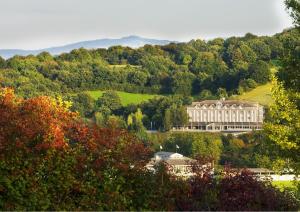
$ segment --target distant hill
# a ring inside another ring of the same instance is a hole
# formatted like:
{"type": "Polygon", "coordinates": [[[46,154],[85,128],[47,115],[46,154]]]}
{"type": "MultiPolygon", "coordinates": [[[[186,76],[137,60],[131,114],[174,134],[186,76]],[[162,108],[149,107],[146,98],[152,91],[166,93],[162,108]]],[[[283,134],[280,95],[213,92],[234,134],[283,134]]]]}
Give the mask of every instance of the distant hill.
{"type": "Polygon", "coordinates": [[[62,53],[69,52],[75,49],[82,48],[90,49],[103,48],[108,48],[112,46],[118,46],[116,45],[127,46],[133,48],[137,48],[143,46],[147,44],[152,45],[165,45],[174,41],[165,40],[153,39],[145,38],[137,36],[127,36],[129,37],[125,37],[118,39],[101,39],[86,41],[79,42],[66,45],[42,49],[34,50],[11,49],[0,49],[0,56],[6,59],[12,57],[16,55],[24,56],[29,55],[31,54],[36,55],[44,51],[46,51],[53,55],[57,55],[62,53]]]}

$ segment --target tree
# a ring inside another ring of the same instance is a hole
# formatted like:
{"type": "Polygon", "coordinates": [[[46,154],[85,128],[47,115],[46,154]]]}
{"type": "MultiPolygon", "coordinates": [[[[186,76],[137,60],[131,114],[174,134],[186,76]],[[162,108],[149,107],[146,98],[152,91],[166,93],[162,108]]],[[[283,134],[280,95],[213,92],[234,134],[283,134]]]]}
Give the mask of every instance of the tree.
{"type": "Polygon", "coordinates": [[[147,80],[148,75],[147,74],[140,71],[132,71],[128,73],[127,80],[130,83],[139,85],[144,86],[147,80]]]}
{"type": "Polygon", "coordinates": [[[188,118],[189,120],[188,115],[186,109],[186,107],[182,106],[181,106],[174,108],[172,111],[173,119],[172,121],[174,126],[185,127],[188,123],[188,118]]]}
{"type": "Polygon", "coordinates": [[[192,61],[192,57],[189,55],[183,55],[182,58],[182,64],[185,65],[189,65],[192,61]]]}
{"type": "Polygon", "coordinates": [[[212,157],[216,163],[219,161],[221,153],[222,147],[222,141],[218,138],[212,137],[205,135],[204,136],[197,134],[192,135],[194,136],[192,146],[192,152],[193,156],[212,157]]]}
{"type": "Polygon", "coordinates": [[[290,9],[290,14],[294,20],[294,24],[298,27],[300,26],[300,5],[299,1],[295,0],[285,0],[285,3],[288,9],[290,9]]]}
{"type": "Polygon", "coordinates": [[[228,95],[226,89],[222,88],[219,88],[217,91],[217,96],[220,98],[228,98],[228,95]]]}
{"type": "Polygon", "coordinates": [[[225,211],[237,210],[242,211],[254,210],[257,211],[263,210],[264,211],[274,210],[276,207],[276,210],[288,210],[289,207],[293,208],[297,210],[299,202],[296,200],[289,201],[290,195],[286,192],[281,192],[273,188],[270,181],[263,182],[258,180],[253,177],[252,173],[246,170],[242,170],[239,172],[235,172],[229,169],[225,171],[224,175],[220,181],[220,189],[218,206],[218,210],[225,211]]]}
{"type": "MultiPolygon", "coordinates": [[[[249,64],[249,63],[253,63],[257,58],[257,56],[255,52],[244,42],[243,41],[237,42],[239,41],[232,41],[234,42],[230,43],[225,53],[224,58],[231,67],[237,70],[243,69],[247,69],[249,64]]],[[[228,42],[231,40],[227,41],[228,42]]]]}
{"type": "Polygon", "coordinates": [[[163,122],[164,130],[167,131],[171,129],[173,128],[171,127],[184,127],[188,122],[188,117],[186,109],[186,107],[182,106],[178,106],[174,104],[169,108],[165,110],[165,112],[163,122]]]}
{"type": "Polygon", "coordinates": [[[267,61],[270,60],[271,54],[271,50],[269,46],[261,40],[257,39],[256,39],[248,41],[251,48],[256,54],[258,59],[261,60],[267,61]]]}
{"type": "Polygon", "coordinates": [[[0,68],[4,68],[5,66],[6,61],[0,56],[0,68]]]}
{"type": "Polygon", "coordinates": [[[173,94],[180,94],[189,96],[192,92],[192,84],[195,78],[195,76],[191,73],[178,71],[172,76],[171,81],[171,89],[173,94]]]}
{"type": "Polygon", "coordinates": [[[210,90],[205,89],[201,91],[198,97],[200,100],[215,99],[215,97],[210,90]]]}
{"type": "Polygon", "coordinates": [[[147,136],[146,130],[143,124],[143,118],[144,116],[140,108],[139,107],[135,113],[131,113],[127,118],[127,123],[129,132],[130,131],[135,132],[136,136],[140,139],[144,141],[147,140],[148,137],[147,136]]]}
{"type": "Polygon", "coordinates": [[[170,109],[166,109],[164,116],[163,122],[163,126],[165,131],[170,131],[168,130],[172,129],[173,125],[172,120],[172,116],[171,111],[170,109]]]}
{"type": "MultiPolygon", "coordinates": [[[[299,150],[300,138],[300,101],[299,84],[300,80],[299,69],[300,65],[299,54],[299,36],[293,42],[289,42],[285,52],[283,67],[279,70],[278,75],[279,82],[276,78],[273,80],[272,97],[274,101],[270,108],[270,113],[271,119],[265,126],[265,128],[268,138],[278,146],[280,155],[285,159],[289,159],[295,171],[299,173],[300,169],[299,150]]],[[[299,1],[291,0],[285,0],[287,8],[291,9],[292,16],[294,19],[296,26],[299,27],[300,7],[299,1]]],[[[296,27],[295,34],[299,34],[299,29],[296,27]]]]}
{"type": "Polygon", "coordinates": [[[91,117],[93,114],[95,107],[95,102],[93,98],[89,95],[85,93],[80,93],[73,97],[72,100],[73,101],[72,108],[70,108],[74,111],[78,111],[83,117],[91,117]]]}
{"type": "Polygon", "coordinates": [[[109,110],[114,111],[118,109],[122,106],[120,98],[116,91],[107,91],[103,93],[101,97],[99,97],[96,103],[99,108],[105,107],[111,109],[109,110]]]}
{"type": "Polygon", "coordinates": [[[242,91],[249,91],[255,88],[256,86],[257,88],[257,82],[252,79],[248,79],[244,80],[241,80],[239,83],[239,89],[242,89],[242,91]]]}
{"type": "Polygon", "coordinates": [[[262,61],[258,61],[250,65],[248,71],[251,79],[253,79],[258,83],[263,84],[267,83],[270,79],[271,75],[270,67],[269,66],[266,62],[262,61]]]}
{"type": "Polygon", "coordinates": [[[208,75],[212,75],[217,71],[222,72],[226,70],[227,68],[226,64],[221,60],[222,59],[217,57],[211,52],[201,52],[198,56],[193,62],[191,66],[191,69],[194,74],[205,73],[208,75]]]}
{"type": "MultiPolygon", "coordinates": [[[[289,158],[294,162],[295,170],[298,171],[300,170],[298,157],[299,153],[300,135],[300,111],[296,101],[291,101],[291,94],[283,87],[282,83],[273,80],[272,96],[274,103],[271,105],[270,110],[271,121],[267,122],[265,125],[265,129],[268,136],[270,140],[276,143],[279,147],[281,151],[281,155],[284,157],[289,158]]],[[[299,92],[294,95],[298,100],[300,97],[299,92]]]]}

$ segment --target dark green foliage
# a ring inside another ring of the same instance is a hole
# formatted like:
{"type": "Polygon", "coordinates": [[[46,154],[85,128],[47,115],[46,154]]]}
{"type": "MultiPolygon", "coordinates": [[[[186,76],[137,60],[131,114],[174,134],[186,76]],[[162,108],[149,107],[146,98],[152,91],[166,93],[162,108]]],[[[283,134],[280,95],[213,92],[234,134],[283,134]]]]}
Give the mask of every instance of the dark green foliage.
{"type": "Polygon", "coordinates": [[[283,59],[282,67],[277,74],[279,80],[283,82],[285,88],[293,90],[299,92],[300,90],[300,59],[300,34],[299,30],[295,31],[289,35],[285,36],[286,41],[284,44],[286,48],[285,49],[285,55],[283,59]]]}
{"type": "Polygon", "coordinates": [[[102,108],[107,108],[111,110],[112,111],[114,111],[118,109],[122,106],[120,98],[116,92],[114,91],[106,91],[108,92],[104,92],[102,96],[98,98],[97,102],[96,103],[97,107],[102,108]]]}
{"type": "Polygon", "coordinates": [[[163,147],[164,151],[176,152],[176,151],[186,156],[195,158],[199,156],[204,157],[210,157],[217,163],[220,158],[222,151],[223,145],[219,134],[201,133],[172,133],[164,142],[163,147]],[[180,148],[176,150],[176,145],[180,148]]]}
{"type": "Polygon", "coordinates": [[[261,40],[257,39],[252,39],[254,40],[249,41],[249,44],[250,48],[254,51],[257,56],[257,59],[266,61],[270,60],[271,54],[271,49],[266,43],[261,40]]]}
{"type": "Polygon", "coordinates": [[[6,62],[0,55],[0,68],[5,68],[6,62]]]}
{"type": "Polygon", "coordinates": [[[169,97],[163,97],[151,99],[149,101],[142,104],[141,107],[143,114],[145,114],[147,118],[145,123],[144,123],[147,129],[167,131],[171,129],[174,126],[184,126],[187,122],[187,115],[185,110],[183,106],[184,105],[190,104],[191,100],[192,99],[181,96],[173,96],[169,97]]]}
{"type": "Polygon", "coordinates": [[[92,116],[95,109],[95,102],[93,98],[89,95],[85,93],[80,93],[75,96],[71,98],[72,104],[72,110],[75,111],[79,112],[82,117],[90,117],[92,116]]]}
{"type": "Polygon", "coordinates": [[[192,84],[194,80],[195,76],[191,73],[187,72],[183,72],[177,71],[171,78],[171,90],[173,94],[190,95],[191,95],[192,91],[192,84]]]}
{"type": "Polygon", "coordinates": [[[270,79],[271,75],[270,67],[269,66],[266,62],[262,61],[258,61],[255,63],[250,65],[248,70],[250,78],[254,80],[258,83],[263,84],[267,83],[270,79]]]}
{"type": "MultiPolygon", "coordinates": [[[[139,93],[153,93],[193,95],[198,95],[204,90],[210,90],[213,96],[220,96],[217,92],[220,87],[233,94],[238,92],[240,81],[250,78],[256,80],[257,76],[247,75],[247,70],[251,64],[256,64],[260,59],[270,64],[271,60],[281,60],[287,49],[294,49],[295,53],[290,52],[291,58],[297,58],[298,52],[297,48],[299,35],[295,28],[270,37],[261,37],[247,34],[243,37],[233,37],[226,39],[218,38],[206,42],[202,40],[193,40],[187,43],[174,43],[163,46],[153,46],[147,45],[137,49],[133,49],[126,47],[117,46],[107,49],[87,50],[82,48],[56,56],[51,56],[47,51],[35,56],[30,55],[25,57],[16,56],[5,61],[0,58],[0,83],[4,86],[12,86],[18,94],[26,98],[38,95],[60,95],[71,92],[75,93],[90,90],[118,90],[139,93]]],[[[297,84],[297,81],[291,83],[297,84]]]]}
{"type": "Polygon", "coordinates": [[[248,91],[253,89],[258,86],[257,85],[256,81],[255,81],[252,79],[248,79],[240,81],[239,86],[240,90],[241,88],[243,92],[246,91],[248,91]]]}

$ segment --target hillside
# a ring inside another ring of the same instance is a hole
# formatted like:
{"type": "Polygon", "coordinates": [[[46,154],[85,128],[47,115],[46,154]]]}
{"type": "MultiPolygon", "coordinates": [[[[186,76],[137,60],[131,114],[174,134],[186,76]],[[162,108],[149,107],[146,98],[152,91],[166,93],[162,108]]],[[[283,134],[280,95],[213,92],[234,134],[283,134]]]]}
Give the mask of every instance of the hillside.
{"type": "MultiPolygon", "coordinates": [[[[150,99],[157,97],[158,95],[143,94],[133,93],[129,93],[125,92],[117,91],[117,93],[119,96],[121,100],[122,105],[127,106],[125,105],[132,104],[140,104],[138,103],[144,102],[150,99]]],[[[96,100],[97,99],[102,96],[102,94],[106,91],[88,91],[87,93],[93,98],[96,100]]]]}
{"type": "Polygon", "coordinates": [[[245,92],[244,94],[232,97],[234,98],[232,99],[245,100],[258,102],[261,104],[267,106],[272,102],[271,93],[271,83],[267,83],[269,84],[262,85],[248,92],[245,92]]]}

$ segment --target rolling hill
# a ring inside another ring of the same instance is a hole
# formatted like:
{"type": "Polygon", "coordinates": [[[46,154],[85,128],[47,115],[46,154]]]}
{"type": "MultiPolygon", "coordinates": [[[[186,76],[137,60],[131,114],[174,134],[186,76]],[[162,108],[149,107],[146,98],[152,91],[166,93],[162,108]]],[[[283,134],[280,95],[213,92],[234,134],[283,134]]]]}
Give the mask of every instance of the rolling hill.
{"type": "Polygon", "coordinates": [[[116,45],[127,46],[133,48],[137,48],[143,46],[147,44],[152,45],[165,45],[174,41],[165,40],[153,39],[145,38],[137,36],[128,36],[123,38],[115,39],[101,39],[85,41],[70,44],[62,46],[47,48],[35,50],[10,49],[0,49],[0,56],[6,59],[14,56],[15,55],[25,56],[31,54],[36,55],[40,53],[45,51],[51,53],[49,54],[56,55],[72,51],[73,49],[84,48],[89,49],[104,48],[108,48],[112,46],[118,46],[116,45]]]}

